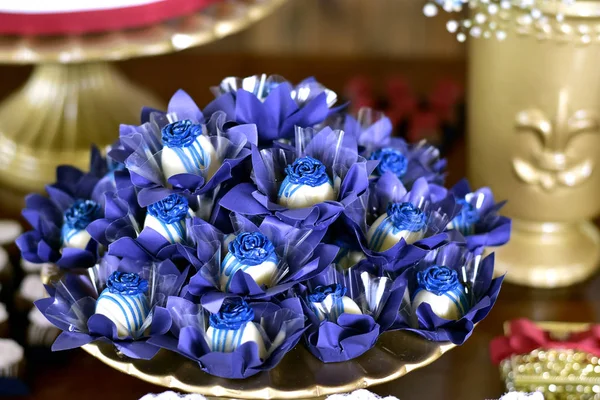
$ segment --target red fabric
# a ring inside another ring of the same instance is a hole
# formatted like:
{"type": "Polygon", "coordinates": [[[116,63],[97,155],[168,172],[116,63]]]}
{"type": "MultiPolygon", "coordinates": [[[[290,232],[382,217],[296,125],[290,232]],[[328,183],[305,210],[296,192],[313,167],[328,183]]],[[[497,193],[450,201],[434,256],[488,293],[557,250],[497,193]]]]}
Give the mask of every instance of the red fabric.
{"type": "Polygon", "coordinates": [[[519,319],[510,322],[510,336],[505,336],[494,338],[490,344],[490,353],[492,361],[496,364],[509,357],[516,354],[526,354],[536,349],[554,349],[558,348],[569,349],[576,349],[600,357],[600,325],[594,325],[588,330],[583,332],[573,333],[566,341],[560,341],[552,340],[549,334],[541,329],[531,321],[526,319],[519,319]]]}
{"type": "Polygon", "coordinates": [[[191,14],[221,0],[168,0],[139,6],[114,9],[65,13],[41,14],[26,14],[0,13],[0,34],[11,35],[43,35],[76,34],[118,30],[122,29],[140,27],[191,14]]]}

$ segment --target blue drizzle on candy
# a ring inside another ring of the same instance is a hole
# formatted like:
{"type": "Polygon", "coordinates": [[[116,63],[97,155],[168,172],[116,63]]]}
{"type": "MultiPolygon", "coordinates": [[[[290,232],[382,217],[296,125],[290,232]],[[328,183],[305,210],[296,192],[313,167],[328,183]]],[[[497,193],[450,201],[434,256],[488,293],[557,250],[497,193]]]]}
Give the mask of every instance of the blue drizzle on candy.
{"type": "Polygon", "coordinates": [[[116,271],[109,276],[106,284],[107,288],[102,292],[97,301],[98,302],[102,299],[107,300],[116,305],[124,316],[131,315],[132,319],[126,317],[128,331],[135,335],[142,327],[149,312],[149,306],[147,298],[145,294],[148,290],[148,281],[142,278],[136,273],[128,273],[116,271]]]}
{"type": "Polygon", "coordinates": [[[63,219],[62,235],[63,241],[68,241],[75,235],[86,228],[92,222],[102,217],[101,206],[93,200],[80,200],[75,200],[74,204],[65,211],[63,219]]]}
{"type": "Polygon", "coordinates": [[[254,320],[254,311],[245,301],[239,298],[230,298],[225,299],[218,313],[209,315],[209,325],[216,330],[212,337],[211,350],[225,352],[229,331],[234,331],[231,343],[235,343],[233,349],[237,348],[240,344],[245,330],[246,325],[254,320]]]}
{"type": "Polygon", "coordinates": [[[309,156],[305,156],[297,159],[290,165],[285,166],[286,177],[281,186],[278,195],[289,198],[300,188],[304,185],[312,187],[317,187],[331,181],[327,174],[325,165],[318,160],[309,156]]]}
{"type": "Polygon", "coordinates": [[[427,215],[420,209],[409,202],[401,203],[389,203],[386,210],[387,216],[376,229],[369,243],[370,249],[379,249],[383,243],[386,236],[391,232],[395,234],[401,231],[418,232],[424,229],[427,224],[427,215]]]}
{"type": "Polygon", "coordinates": [[[150,205],[147,210],[148,214],[154,217],[160,222],[167,233],[171,242],[174,243],[175,239],[172,235],[169,229],[171,227],[175,229],[180,238],[184,238],[185,236],[184,226],[183,222],[187,216],[189,211],[189,205],[187,199],[184,197],[173,193],[164,199],[150,205]]]}
{"type": "Polygon", "coordinates": [[[368,160],[375,160],[380,161],[375,170],[376,174],[380,176],[389,171],[391,172],[399,178],[401,178],[406,174],[408,167],[408,160],[401,151],[393,148],[383,148],[372,152],[368,160]]]}
{"type": "Polygon", "coordinates": [[[265,235],[260,232],[244,232],[237,235],[234,240],[229,243],[228,248],[229,252],[221,264],[220,274],[228,276],[229,278],[226,284],[225,291],[229,289],[233,277],[238,270],[244,271],[250,267],[258,265],[268,261],[278,264],[279,260],[273,244],[265,235]]]}
{"type": "Polygon", "coordinates": [[[174,150],[180,160],[188,173],[194,173],[209,166],[211,161],[209,156],[196,140],[203,132],[202,125],[195,124],[190,120],[186,119],[169,124],[163,127],[161,131],[162,141],[165,146],[174,150]]]}
{"type": "Polygon", "coordinates": [[[473,205],[469,203],[464,199],[458,199],[456,203],[462,206],[459,214],[451,221],[450,226],[451,229],[456,229],[464,235],[471,235],[475,233],[475,224],[480,220],[480,216],[477,210],[473,205]]]}
{"type": "Polygon", "coordinates": [[[321,319],[321,317],[335,322],[340,315],[344,312],[343,298],[348,290],[345,287],[339,284],[333,284],[329,285],[320,285],[314,288],[311,293],[307,295],[307,300],[312,311],[321,319]],[[334,299],[331,310],[329,311],[328,315],[321,315],[322,311],[317,308],[313,303],[321,303],[330,295],[332,295],[334,299]]]}
{"type": "Polygon", "coordinates": [[[438,296],[444,296],[450,299],[457,307],[460,311],[461,315],[465,314],[469,307],[468,301],[464,289],[463,285],[459,280],[457,271],[444,266],[433,265],[424,270],[417,273],[417,280],[418,288],[412,295],[413,299],[421,290],[425,290],[438,296]]]}

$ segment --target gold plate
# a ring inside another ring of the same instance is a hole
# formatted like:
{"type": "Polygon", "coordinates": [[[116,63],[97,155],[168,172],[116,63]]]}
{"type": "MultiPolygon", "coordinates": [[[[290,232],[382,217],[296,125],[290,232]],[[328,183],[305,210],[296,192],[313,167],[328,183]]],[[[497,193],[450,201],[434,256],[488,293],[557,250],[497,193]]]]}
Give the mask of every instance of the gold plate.
{"type": "Polygon", "coordinates": [[[450,343],[441,343],[428,341],[410,332],[397,331],[383,334],[375,347],[357,359],[342,363],[325,364],[313,356],[301,345],[285,356],[278,366],[270,371],[261,373],[244,380],[232,380],[215,377],[202,372],[199,368],[198,364],[174,353],[161,350],[155,358],[149,361],[121,358],[115,351],[112,345],[101,343],[88,344],[82,348],[90,354],[115,369],[154,384],[186,392],[201,394],[205,396],[224,397],[240,399],[295,399],[316,398],[338,393],[344,393],[391,381],[405,375],[413,370],[426,366],[456,346],[450,343]]]}
{"type": "Polygon", "coordinates": [[[26,64],[37,63],[76,63],[96,61],[121,60],[134,57],[157,55],[178,51],[208,43],[239,31],[264,17],[283,4],[287,0],[227,0],[213,5],[192,15],[143,28],[74,36],[0,36],[0,63],[26,64]]]}

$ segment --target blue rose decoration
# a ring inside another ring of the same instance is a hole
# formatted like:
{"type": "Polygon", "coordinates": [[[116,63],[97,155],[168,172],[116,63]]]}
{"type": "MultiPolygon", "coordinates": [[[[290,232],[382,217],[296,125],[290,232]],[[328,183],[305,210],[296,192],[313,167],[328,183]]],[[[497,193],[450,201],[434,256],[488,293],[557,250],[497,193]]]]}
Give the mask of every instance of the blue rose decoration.
{"type": "Polygon", "coordinates": [[[401,203],[389,203],[386,210],[388,218],[390,218],[395,229],[399,231],[406,230],[413,232],[420,231],[426,227],[427,217],[424,212],[410,202],[405,202],[401,203]]]}
{"type": "Polygon", "coordinates": [[[456,271],[444,266],[431,266],[426,269],[417,273],[417,281],[419,289],[423,289],[436,295],[440,296],[463,286],[459,279],[456,271]]]}
{"type": "Polygon", "coordinates": [[[389,171],[401,179],[406,174],[408,167],[408,160],[401,151],[393,148],[382,148],[371,153],[369,160],[377,160],[379,163],[374,172],[380,176],[389,171]]]}
{"type": "Polygon", "coordinates": [[[272,242],[263,234],[257,231],[258,232],[246,232],[238,234],[234,240],[228,244],[228,251],[241,263],[252,266],[261,264],[276,250],[272,242]]]}
{"type": "Polygon", "coordinates": [[[125,295],[138,295],[147,292],[148,288],[148,281],[143,279],[136,273],[128,273],[116,271],[109,276],[107,283],[107,287],[111,293],[125,295]]]}
{"type": "Polygon", "coordinates": [[[290,165],[285,167],[285,172],[290,182],[294,184],[301,184],[316,187],[324,184],[330,180],[327,174],[325,165],[318,160],[309,156],[305,156],[297,159],[290,165]]]}
{"type": "Polygon", "coordinates": [[[90,223],[102,217],[101,206],[93,200],[76,200],[74,204],[65,211],[64,216],[64,223],[68,228],[76,230],[82,230],[87,228],[90,223]]]}
{"type": "Polygon", "coordinates": [[[156,218],[160,221],[166,224],[172,224],[180,221],[187,217],[189,210],[189,205],[187,199],[184,197],[176,194],[172,194],[164,199],[148,206],[147,213],[156,218]]]}
{"type": "Polygon", "coordinates": [[[320,285],[313,289],[311,293],[307,296],[307,300],[311,303],[319,303],[323,302],[328,295],[333,294],[336,298],[340,298],[345,296],[347,289],[343,286],[339,284],[332,284],[330,285],[320,285]]]}
{"type": "Polygon", "coordinates": [[[181,148],[190,146],[198,136],[202,134],[202,125],[194,124],[190,119],[184,119],[164,126],[161,131],[162,141],[164,145],[170,148],[181,148]]]}
{"type": "Polygon", "coordinates": [[[254,312],[245,301],[240,298],[230,298],[225,299],[218,313],[210,315],[209,320],[210,326],[216,329],[238,330],[245,324],[254,320],[254,312]]]}

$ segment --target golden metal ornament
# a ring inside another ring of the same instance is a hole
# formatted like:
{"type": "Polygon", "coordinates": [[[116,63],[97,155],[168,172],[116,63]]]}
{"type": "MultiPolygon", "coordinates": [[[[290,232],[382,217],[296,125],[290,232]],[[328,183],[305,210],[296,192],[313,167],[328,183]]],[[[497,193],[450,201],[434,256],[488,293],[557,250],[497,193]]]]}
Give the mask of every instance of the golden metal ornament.
{"type": "Polygon", "coordinates": [[[490,40],[470,40],[469,75],[469,103],[468,172],[474,186],[491,186],[498,198],[509,199],[504,212],[513,219],[513,231],[510,243],[496,250],[497,271],[507,271],[506,281],[529,286],[550,288],[571,285],[586,279],[597,270],[600,259],[600,233],[589,220],[600,213],[600,176],[597,163],[600,156],[600,123],[598,113],[600,109],[600,74],[595,66],[600,62],[600,46],[589,37],[600,32],[600,1],[582,1],[560,9],[563,14],[560,22],[552,18],[551,10],[543,10],[549,19],[536,21],[515,18],[516,32],[510,32],[504,41],[490,40]]]}
{"type": "Polygon", "coordinates": [[[234,380],[215,377],[202,372],[197,363],[171,352],[162,350],[151,360],[135,360],[119,356],[112,345],[99,342],[86,345],[83,349],[106,364],[113,368],[153,384],[189,393],[196,393],[211,397],[243,399],[313,399],[337,393],[345,393],[394,380],[416,369],[426,366],[456,346],[448,342],[442,343],[428,341],[421,337],[406,331],[387,332],[380,337],[375,347],[357,359],[346,362],[325,364],[310,354],[303,346],[299,345],[282,359],[279,365],[270,371],[264,372],[244,380],[234,380]]]}
{"type": "Polygon", "coordinates": [[[22,208],[23,196],[32,191],[41,191],[44,185],[54,180],[56,165],[69,164],[85,169],[88,165],[90,145],[95,144],[101,148],[117,140],[119,124],[137,124],[142,106],[164,108],[163,102],[132,83],[107,61],[168,53],[208,43],[241,30],[264,17],[281,5],[286,0],[228,0],[215,5],[194,15],[145,28],[91,35],[55,37],[0,37],[0,63],[25,64],[37,64],[31,76],[22,88],[0,103],[0,206],[15,213],[22,208]]]}

